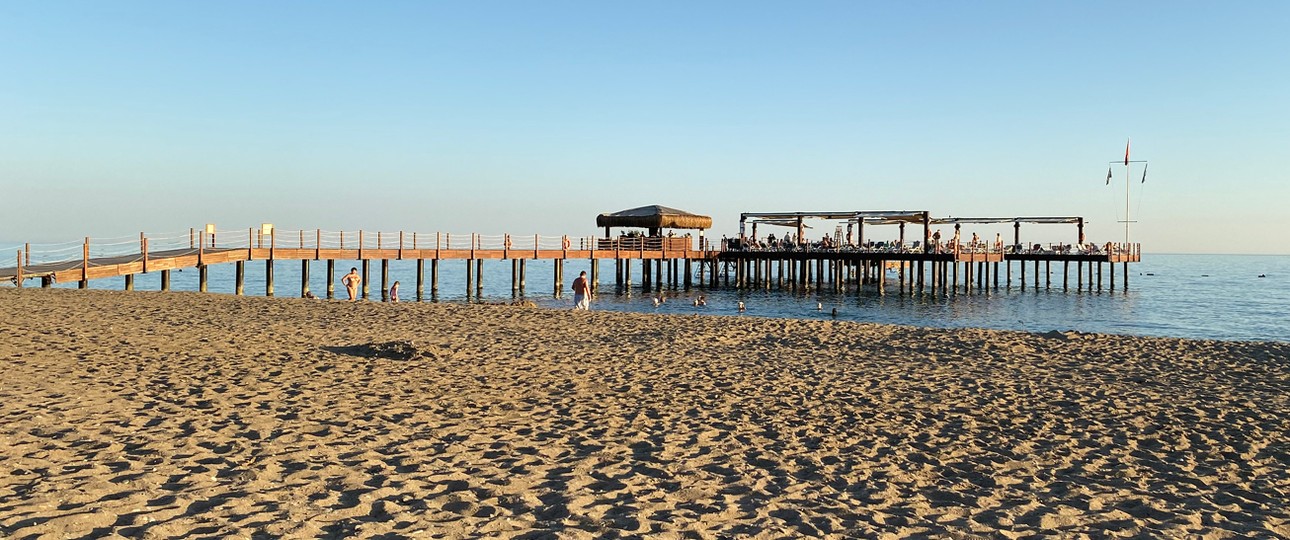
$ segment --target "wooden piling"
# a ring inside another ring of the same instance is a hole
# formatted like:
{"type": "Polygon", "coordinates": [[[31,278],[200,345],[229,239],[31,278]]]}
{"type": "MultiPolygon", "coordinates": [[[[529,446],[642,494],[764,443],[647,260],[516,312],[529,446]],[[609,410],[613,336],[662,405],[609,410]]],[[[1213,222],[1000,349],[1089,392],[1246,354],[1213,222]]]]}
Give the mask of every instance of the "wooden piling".
{"type": "MultiPolygon", "coordinates": [[[[526,259],[519,259],[519,290],[523,293],[526,289],[526,259]]],[[[481,277],[481,284],[482,282],[482,275],[481,277]]]]}
{"type": "Polygon", "coordinates": [[[170,270],[161,270],[161,292],[169,292],[171,289],[170,270]]]}
{"type": "Polygon", "coordinates": [[[203,264],[198,266],[199,278],[199,292],[208,292],[208,265],[203,264]]]}
{"type": "MultiPolygon", "coordinates": [[[[363,259],[361,262],[361,286],[361,297],[365,300],[369,298],[370,294],[370,259],[363,259]]],[[[360,230],[360,239],[362,234],[360,230]]],[[[361,249],[361,240],[360,242],[360,251],[361,249]]]]}
{"type": "Polygon", "coordinates": [[[327,259],[326,264],[326,299],[334,299],[335,295],[335,259],[327,259]]]}
{"type": "Polygon", "coordinates": [[[439,258],[431,259],[431,294],[432,298],[437,297],[439,288],[439,258]]]}
{"type": "Polygon", "coordinates": [[[389,259],[382,258],[381,263],[381,302],[389,302],[389,259]]]}
{"type": "MultiPolygon", "coordinates": [[[[265,295],[268,297],[274,297],[274,260],[271,258],[265,260],[265,272],[266,284],[265,295]]],[[[163,273],[163,278],[165,277],[163,273]]]]}
{"type": "MultiPolygon", "coordinates": [[[[307,297],[310,290],[310,286],[309,282],[310,278],[310,259],[302,259],[301,274],[301,298],[307,297]]],[[[204,272],[201,279],[204,281],[204,272]]]]}
{"type": "Polygon", "coordinates": [[[129,291],[134,291],[134,274],[126,274],[124,277],[124,290],[129,291]]]}
{"type": "Polygon", "coordinates": [[[466,259],[466,297],[468,300],[473,292],[474,268],[474,259],[466,259]]]}
{"type": "MultiPolygon", "coordinates": [[[[418,258],[415,263],[416,267],[415,273],[416,285],[415,289],[416,301],[421,302],[424,297],[424,287],[425,281],[424,264],[425,260],[421,258],[418,258]]],[[[416,236],[414,233],[414,245],[415,247],[416,236]]]]}
{"type": "Polygon", "coordinates": [[[476,279],[475,277],[476,297],[482,296],[483,284],[483,259],[476,259],[475,262],[476,279]]]}

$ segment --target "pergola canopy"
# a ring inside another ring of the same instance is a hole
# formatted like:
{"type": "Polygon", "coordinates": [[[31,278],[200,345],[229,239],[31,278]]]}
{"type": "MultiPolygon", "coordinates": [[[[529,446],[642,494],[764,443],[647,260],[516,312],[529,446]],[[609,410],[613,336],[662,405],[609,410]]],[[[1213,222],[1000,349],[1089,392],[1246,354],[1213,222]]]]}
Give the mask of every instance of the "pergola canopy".
{"type": "Polygon", "coordinates": [[[659,205],[651,205],[610,213],[603,213],[597,216],[596,221],[598,227],[623,227],[644,228],[653,231],[666,228],[671,229],[710,229],[713,222],[711,217],[699,215],[676,209],[659,205]]]}

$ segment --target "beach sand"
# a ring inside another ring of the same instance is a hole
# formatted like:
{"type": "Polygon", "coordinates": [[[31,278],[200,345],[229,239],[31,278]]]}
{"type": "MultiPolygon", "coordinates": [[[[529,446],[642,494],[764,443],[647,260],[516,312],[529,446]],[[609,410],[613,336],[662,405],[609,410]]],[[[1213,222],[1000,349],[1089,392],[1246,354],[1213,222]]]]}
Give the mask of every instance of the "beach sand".
{"type": "Polygon", "coordinates": [[[1290,537],[1290,345],[1077,334],[928,329],[843,322],[563,311],[492,305],[363,303],[182,293],[49,290],[0,288],[0,538],[220,538],[237,537],[476,538],[763,538],[1290,537]],[[369,347],[391,341],[412,341],[412,347],[369,347]]]}

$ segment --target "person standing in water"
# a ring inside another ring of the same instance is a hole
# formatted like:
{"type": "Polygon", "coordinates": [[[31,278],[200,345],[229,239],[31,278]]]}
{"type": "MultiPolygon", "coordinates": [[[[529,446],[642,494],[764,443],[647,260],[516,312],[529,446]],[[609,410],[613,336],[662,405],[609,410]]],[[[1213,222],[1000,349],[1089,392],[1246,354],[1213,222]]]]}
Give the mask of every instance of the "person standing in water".
{"type": "Polygon", "coordinates": [[[398,294],[399,288],[399,281],[394,281],[392,285],[389,290],[389,301],[393,303],[399,302],[399,298],[398,294]]]}
{"type": "Polygon", "coordinates": [[[355,267],[346,275],[341,280],[346,289],[350,301],[356,301],[358,294],[358,290],[362,279],[355,267]]]}
{"type": "Polygon", "coordinates": [[[574,310],[589,310],[590,298],[590,289],[586,275],[586,271],[582,271],[579,276],[573,281],[572,288],[574,292],[574,310]]]}

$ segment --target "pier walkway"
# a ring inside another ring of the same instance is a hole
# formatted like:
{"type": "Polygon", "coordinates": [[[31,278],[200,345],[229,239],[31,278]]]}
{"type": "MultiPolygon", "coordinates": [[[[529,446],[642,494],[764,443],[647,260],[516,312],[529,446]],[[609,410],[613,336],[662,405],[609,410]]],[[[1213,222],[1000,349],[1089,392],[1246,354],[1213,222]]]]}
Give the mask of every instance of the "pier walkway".
{"type": "Polygon", "coordinates": [[[632,286],[632,260],[640,260],[640,285],[647,290],[655,287],[728,286],[744,288],[875,288],[883,294],[890,278],[900,293],[972,291],[999,287],[1002,276],[1006,287],[1012,286],[1015,262],[1022,286],[1052,286],[1052,263],[1061,264],[1062,287],[1069,287],[1070,265],[1075,264],[1076,288],[1102,289],[1104,264],[1110,267],[1110,289],[1116,288],[1115,263],[1124,264],[1122,283],[1127,290],[1127,263],[1141,261],[1140,244],[1087,245],[1073,249],[1068,245],[1001,246],[936,244],[931,250],[903,242],[827,248],[808,246],[786,249],[710,244],[701,236],[621,236],[614,238],[528,235],[434,234],[307,231],[281,231],[270,229],[211,233],[194,229],[183,233],[85,241],[60,244],[27,244],[15,249],[14,265],[0,268],[0,280],[22,287],[27,280],[39,280],[42,286],[73,282],[86,289],[89,281],[124,276],[126,289],[131,291],[135,274],[161,272],[161,290],[169,290],[169,271],[190,268],[199,270],[199,290],[207,291],[207,266],[228,263],[236,264],[236,294],[244,294],[245,263],[261,260],[265,265],[265,295],[274,295],[273,264],[279,261],[301,261],[301,295],[308,294],[311,261],[326,261],[327,297],[334,297],[335,260],[361,262],[364,298],[370,293],[370,261],[381,261],[381,296],[387,292],[389,260],[416,260],[416,298],[421,299],[428,281],[432,293],[437,292],[440,261],[466,261],[467,294],[481,294],[483,261],[511,261],[513,290],[523,289],[526,261],[542,259],[554,261],[553,288],[558,293],[564,287],[564,262],[573,259],[590,261],[593,288],[601,284],[600,260],[614,260],[614,284],[632,286]],[[430,261],[430,275],[427,281],[424,262],[430,261]]]}

